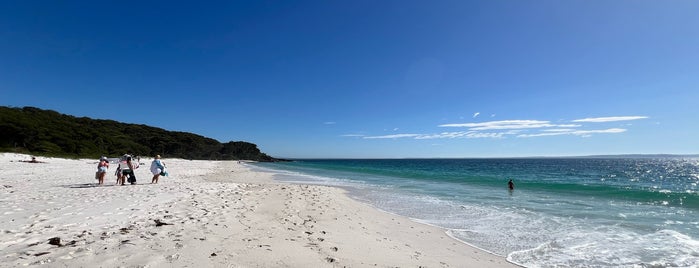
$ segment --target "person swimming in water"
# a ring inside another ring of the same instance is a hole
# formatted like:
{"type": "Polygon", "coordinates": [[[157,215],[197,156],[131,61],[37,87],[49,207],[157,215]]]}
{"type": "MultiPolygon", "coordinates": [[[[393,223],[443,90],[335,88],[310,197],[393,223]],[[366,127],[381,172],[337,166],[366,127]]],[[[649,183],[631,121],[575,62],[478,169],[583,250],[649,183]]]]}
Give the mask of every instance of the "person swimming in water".
{"type": "Polygon", "coordinates": [[[513,191],[514,189],[514,184],[512,179],[510,179],[508,183],[508,187],[510,191],[513,191]]]}

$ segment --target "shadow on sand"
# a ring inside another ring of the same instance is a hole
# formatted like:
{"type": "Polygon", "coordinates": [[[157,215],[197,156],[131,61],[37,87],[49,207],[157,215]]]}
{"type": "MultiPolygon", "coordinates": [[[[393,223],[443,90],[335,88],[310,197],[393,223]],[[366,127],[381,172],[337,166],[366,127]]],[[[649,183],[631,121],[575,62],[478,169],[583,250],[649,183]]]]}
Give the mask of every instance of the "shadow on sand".
{"type": "MultiPolygon", "coordinates": [[[[67,188],[71,188],[75,189],[84,188],[95,188],[110,187],[121,186],[123,185],[110,184],[99,185],[96,183],[83,183],[81,184],[77,184],[63,185],[60,187],[67,188]]],[[[145,184],[128,184],[128,183],[122,186],[126,187],[127,186],[132,186],[147,185],[145,184]]]]}

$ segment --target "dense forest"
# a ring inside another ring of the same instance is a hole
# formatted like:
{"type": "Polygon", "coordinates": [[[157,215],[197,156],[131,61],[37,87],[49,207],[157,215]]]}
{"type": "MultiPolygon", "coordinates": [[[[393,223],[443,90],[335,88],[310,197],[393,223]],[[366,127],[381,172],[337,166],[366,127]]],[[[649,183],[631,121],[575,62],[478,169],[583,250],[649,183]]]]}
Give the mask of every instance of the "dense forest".
{"type": "Polygon", "coordinates": [[[150,156],[159,154],[165,157],[174,158],[210,160],[240,160],[273,161],[279,160],[262,153],[255,144],[241,141],[234,141],[223,143],[216,140],[192,133],[171,131],[145,125],[123,123],[111,120],[101,120],[84,117],[80,118],[59,113],[55,111],[29,107],[17,108],[0,106],[0,151],[32,154],[37,155],[86,158],[96,158],[103,155],[110,156],[118,156],[127,153],[135,155],[150,156]]]}

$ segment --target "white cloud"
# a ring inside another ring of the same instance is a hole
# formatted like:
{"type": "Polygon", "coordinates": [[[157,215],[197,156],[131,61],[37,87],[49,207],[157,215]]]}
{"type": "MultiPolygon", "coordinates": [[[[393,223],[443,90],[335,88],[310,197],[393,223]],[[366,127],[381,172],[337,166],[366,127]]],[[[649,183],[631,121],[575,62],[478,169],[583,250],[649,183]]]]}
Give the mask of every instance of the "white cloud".
{"type": "Polygon", "coordinates": [[[562,128],[558,129],[559,128],[555,129],[545,129],[540,131],[547,132],[571,132],[576,130],[574,129],[566,128],[562,128]]]}
{"type": "Polygon", "coordinates": [[[337,123],[335,122],[330,121],[329,122],[325,122],[322,124],[328,125],[332,125],[337,123]]]}
{"type": "Polygon", "coordinates": [[[492,133],[482,132],[472,132],[466,135],[467,138],[502,138],[506,135],[510,135],[515,134],[512,132],[507,131],[509,132],[496,132],[492,133]]]}
{"type": "Polygon", "coordinates": [[[501,121],[493,121],[477,123],[468,123],[446,124],[439,125],[439,127],[467,127],[471,130],[487,130],[510,129],[521,129],[538,128],[553,127],[557,127],[558,125],[551,124],[550,121],[532,120],[503,120],[501,121]]]}
{"type": "Polygon", "coordinates": [[[407,138],[411,138],[419,140],[434,139],[443,139],[466,138],[502,138],[508,135],[514,135],[520,133],[520,131],[514,130],[502,132],[486,132],[468,131],[450,132],[446,132],[430,134],[398,134],[378,136],[366,136],[362,138],[367,139],[388,139],[407,138]]]}
{"type": "Polygon", "coordinates": [[[441,132],[443,133],[433,134],[423,134],[415,137],[415,139],[431,139],[452,138],[457,138],[466,136],[469,132],[441,132]]]}
{"type": "Polygon", "coordinates": [[[560,135],[573,135],[585,137],[589,137],[593,134],[600,134],[604,133],[609,134],[618,133],[622,133],[627,131],[626,129],[616,128],[609,128],[611,129],[599,130],[572,130],[568,131],[564,129],[559,129],[555,131],[553,130],[547,130],[550,132],[545,132],[533,134],[523,134],[516,136],[519,137],[525,138],[532,137],[555,136],[560,135]]]}
{"type": "Polygon", "coordinates": [[[388,139],[407,138],[420,136],[420,134],[391,134],[393,135],[374,136],[368,136],[362,137],[365,139],[388,139]]]}
{"type": "Polygon", "coordinates": [[[363,137],[366,135],[360,134],[345,134],[340,136],[344,137],[363,137]]]}
{"type": "Polygon", "coordinates": [[[550,136],[567,135],[572,134],[569,132],[548,132],[544,133],[528,134],[523,134],[516,136],[519,138],[539,137],[550,136]]]}
{"type": "Polygon", "coordinates": [[[415,137],[415,139],[447,139],[460,138],[465,136],[469,133],[467,132],[442,132],[444,133],[430,134],[426,134],[415,137]]]}
{"type": "Polygon", "coordinates": [[[574,120],[571,122],[592,122],[596,123],[605,122],[626,121],[633,120],[646,119],[649,117],[645,116],[616,116],[614,117],[607,117],[587,118],[574,120]]]}
{"type": "MultiPolygon", "coordinates": [[[[489,138],[494,139],[505,138],[509,136],[521,138],[551,136],[568,135],[584,137],[589,137],[595,134],[609,134],[622,133],[627,131],[627,129],[621,128],[614,128],[594,130],[579,130],[584,125],[571,123],[565,124],[557,124],[544,120],[500,120],[475,123],[456,123],[439,125],[439,127],[454,127],[469,128],[465,131],[460,131],[425,134],[407,133],[376,136],[355,135],[364,139],[400,139],[404,138],[421,140],[436,139],[449,139],[464,138],[468,139],[479,138],[489,138]]],[[[590,118],[574,120],[573,122],[607,122],[633,120],[648,118],[644,116],[622,116],[620,117],[610,117],[590,118]]],[[[475,118],[479,116],[481,112],[477,112],[472,116],[475,118]]],[[[392,131],[398,131],[397,127],[392,131]]]]}
{"type": "Polygon", "coordinates": [[[555,127],[568,128],[575,128],[583,126],[579,124],[557,124],[559,125],[555,125],[555,127]]]}

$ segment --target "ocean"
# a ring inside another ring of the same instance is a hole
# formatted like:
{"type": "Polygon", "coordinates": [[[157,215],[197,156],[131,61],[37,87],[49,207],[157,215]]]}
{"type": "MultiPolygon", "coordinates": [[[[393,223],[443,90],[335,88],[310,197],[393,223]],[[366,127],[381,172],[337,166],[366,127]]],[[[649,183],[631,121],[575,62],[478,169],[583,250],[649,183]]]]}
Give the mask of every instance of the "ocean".
{"type": "Polygon", "coordinates": [[[699,158],[518,158],[514,159],[445,159],[301,160],[279,163],[259,163],[256,167],[281,171],[277,178],[282,181],[337,186],[347,188],[352,197],[382,210],[411,218],[416,221],[445,228],[450,236],[474,246],[505,257],[511,262],[527,267],[699,267],[699,158]],[[507,183],[511,178],[516,186],[513,191],[508,190],[507,183]]]}

